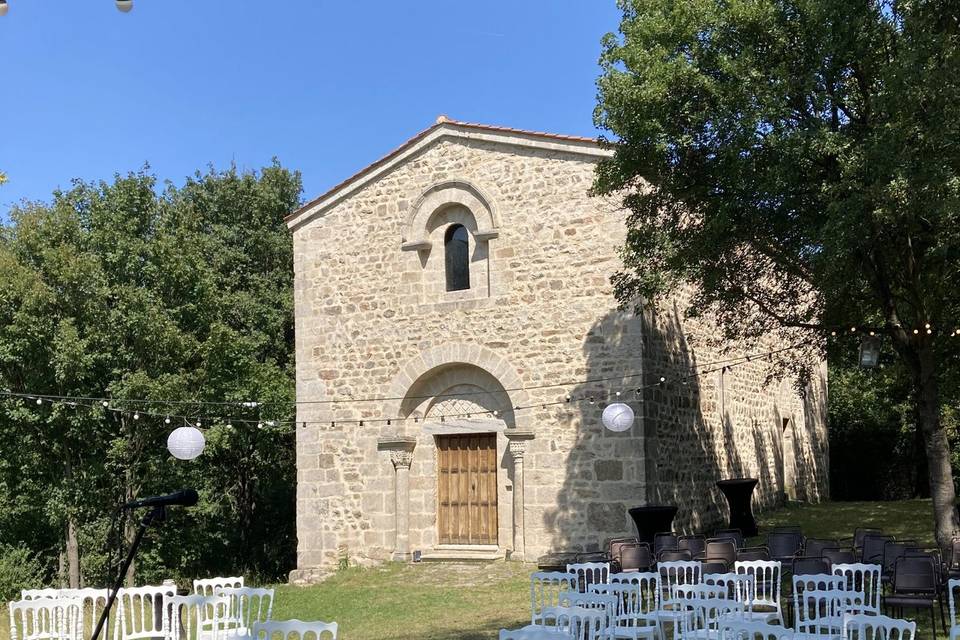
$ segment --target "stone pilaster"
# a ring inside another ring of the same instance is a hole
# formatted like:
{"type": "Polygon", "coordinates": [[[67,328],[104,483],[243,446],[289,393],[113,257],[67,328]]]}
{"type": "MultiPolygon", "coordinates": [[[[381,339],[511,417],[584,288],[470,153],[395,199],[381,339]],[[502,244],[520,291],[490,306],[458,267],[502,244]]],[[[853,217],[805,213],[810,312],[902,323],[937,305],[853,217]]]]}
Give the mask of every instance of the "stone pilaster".
{"type": "Polygon", "coordinates": [[[395,547],[391,558],[396,561],[408,561],[411,557],[409,542],[409,475],[416,443],[415,438],[400,436],[391,438],[381,438],[378,444],[378,449],[388,452],[395,471],[395,547]]]}
{"type": "Polygon", "coordinates": [[[508,430],[504,433],[509,440],[508,447],[513,463],[513,548],[509,559],[523,561],[525,554],[524,497],[523,462],[527,442],[535,437],[532,431],[508,430]]]}

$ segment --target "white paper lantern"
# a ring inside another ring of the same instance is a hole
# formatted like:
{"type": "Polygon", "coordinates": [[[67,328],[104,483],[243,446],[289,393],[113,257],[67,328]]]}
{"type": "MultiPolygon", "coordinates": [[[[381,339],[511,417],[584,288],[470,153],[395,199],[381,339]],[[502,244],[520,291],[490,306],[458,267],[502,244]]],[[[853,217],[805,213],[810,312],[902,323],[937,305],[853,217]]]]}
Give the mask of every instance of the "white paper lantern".
{"type": "Polygon", "coordinates": [[[192,426],[183,426],[172,431],[168,437],[167,446],[170,453],[176,458],[182,460],[191,460],[199,456],[203,451],[205,444],[205,438],[202,432],[198,429],[192,426]]]}
{"type": "Polygon", "coordinates": [[[124,13],[130,12],[133,7],[133,0],[116,0],[115,5],[118,10],[124,13]]]}
{"type": "Polygon", "coordinates": [[[605,427],[614,432],[622,432],[630,429],[634,420],[634,413],[632,409],[629,405],[622,403],[614,403],[607,406],[602,413],[602,421],[605,427]]]}
{"type": "Polygon", "coordinates": [[[6,0],[0,0],[0,16],[4,16],[8,13],[9,7],[6,0]]]}

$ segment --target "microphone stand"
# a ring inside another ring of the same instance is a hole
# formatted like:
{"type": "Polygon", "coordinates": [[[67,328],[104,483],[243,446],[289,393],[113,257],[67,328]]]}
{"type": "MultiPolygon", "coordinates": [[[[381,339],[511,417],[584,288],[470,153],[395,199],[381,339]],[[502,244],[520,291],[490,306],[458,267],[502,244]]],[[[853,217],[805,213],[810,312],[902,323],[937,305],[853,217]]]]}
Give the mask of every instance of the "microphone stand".
{"type": "Polygon", "coordinates": [[[108,619],[111,608],[114,603],[119,590],[122,586],[126,573],[134,558],[143,537],[148,527],[155,521],[162,522],[165,517],[165,507],[161,505],[153,508],[144,516],[126,557],[121,567],[116,581],[110,593],[90,640],[97,640],[108,619]]]}

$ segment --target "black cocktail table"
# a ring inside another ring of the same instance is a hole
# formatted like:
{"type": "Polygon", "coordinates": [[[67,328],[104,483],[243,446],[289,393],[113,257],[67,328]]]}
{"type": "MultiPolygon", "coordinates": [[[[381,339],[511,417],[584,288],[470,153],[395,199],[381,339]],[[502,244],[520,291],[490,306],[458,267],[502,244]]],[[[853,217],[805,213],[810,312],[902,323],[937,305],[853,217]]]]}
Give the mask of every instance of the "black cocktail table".
{"type": "Polygon", "coordinates": [[[730,528],[740,529],[744,537],[756,536],[758,532],[757,524],[753,514],[751,504],[753,491],[758,483],[757,478],[737,478],[717,481],[716,485],[726,497],[730,511],[730,528]]]}
{"type": "Polygon", "coordinates": [[[667,532],[672,530],[672,522],[679,508],[673,505],[649,505],[651,506],[635,507],[627,510],[634,521],[638,534],[638,539],[642,542],[653,544],[655,534],[661,532],[667,532]]]}

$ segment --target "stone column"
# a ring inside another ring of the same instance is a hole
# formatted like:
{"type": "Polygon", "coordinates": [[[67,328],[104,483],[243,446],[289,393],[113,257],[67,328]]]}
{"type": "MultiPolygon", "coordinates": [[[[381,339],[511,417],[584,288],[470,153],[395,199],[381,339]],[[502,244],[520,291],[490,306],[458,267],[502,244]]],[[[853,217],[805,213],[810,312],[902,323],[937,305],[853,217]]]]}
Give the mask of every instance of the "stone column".
{"type": "Polygon", "coordinates": [[[411,557],[409,545],[409,476],[416,440],[411,437],[397,437],[386,439],[381,439],[378,443],[378,449],[389,452],[391,461],[395,470],[395,548],[391,558],[396,561],[408,561],[411,557]]]}
{"type": "Polygon", "coordinates": [[[510,556],[511,560],[523,561],[525,557],[524,509],[525,505],[524,495],[523,462],[527,442],[535,436],[531,431],[520,431],[508,429],[504,432],[509,441],[508,447],[513,463],[513,548],[510,556]]]}

